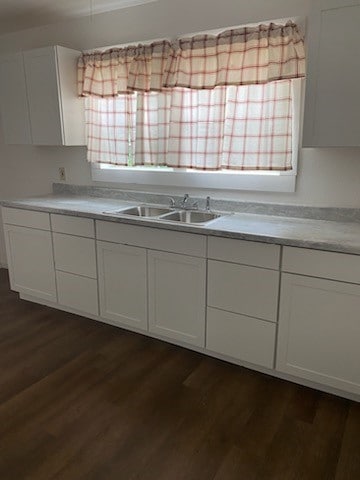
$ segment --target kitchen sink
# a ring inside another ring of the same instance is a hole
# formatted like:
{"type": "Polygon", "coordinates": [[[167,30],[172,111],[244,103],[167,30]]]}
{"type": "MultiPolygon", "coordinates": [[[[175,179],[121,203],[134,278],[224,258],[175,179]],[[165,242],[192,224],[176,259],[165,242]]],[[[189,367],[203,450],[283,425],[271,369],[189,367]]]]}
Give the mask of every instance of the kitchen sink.
{"type": "Polygon", "coordinates": [[[112,212],[107,212],[120,215],[128,215],[140,217],[157,217],[174,211],[169,208],[163,207],[159,207],[144,205],[132,207],[112,212]]]}
{"type": "Polygon", "coordinates": [[[191,224],[205,223],[218,218],[222,215],[216,213],[210,212],[191,211],[185,210],[176,211],[163,216],[162,217],[163,220],[174,221],[191,224]]]}
{"type": "Polygon", "coordinates": [[[151,218],[159,220],[191,224],[203,224],[223,216],[223,214],[216,213],[208,211],[192,210],[175,210],[174,208],[170,208],[159,206],[142,204],[144,205],[141,205],[125,208],[118,210],[105,212],[103,213],[122,216],[130,216],[146,218],[151,218]]]}

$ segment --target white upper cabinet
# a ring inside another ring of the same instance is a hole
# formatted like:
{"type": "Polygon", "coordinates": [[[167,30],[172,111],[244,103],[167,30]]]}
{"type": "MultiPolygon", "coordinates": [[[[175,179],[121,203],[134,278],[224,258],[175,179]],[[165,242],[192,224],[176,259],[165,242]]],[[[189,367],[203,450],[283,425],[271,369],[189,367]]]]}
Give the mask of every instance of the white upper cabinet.
{"type": "Polygon", "coordinates": [[[308,47],[308,64],[303,141],[303,147],[343,147],[360,145],[360,97],[359,93],[360,75],[360,59],[358,50],[360,39],[360,0],[314,0],[309,22],[308,47]]]}
{"type": "Polygon", "coordinates": [[[83,100],[77,97],[77,62],[80,52],[59,46],[53,46],[23,52],[0,58],[0,106],[5,143],[12,144],[55,145],[85,145],[85,125],[83,100]],[[17,107],[12,110],[12,103],[17,107]]]}

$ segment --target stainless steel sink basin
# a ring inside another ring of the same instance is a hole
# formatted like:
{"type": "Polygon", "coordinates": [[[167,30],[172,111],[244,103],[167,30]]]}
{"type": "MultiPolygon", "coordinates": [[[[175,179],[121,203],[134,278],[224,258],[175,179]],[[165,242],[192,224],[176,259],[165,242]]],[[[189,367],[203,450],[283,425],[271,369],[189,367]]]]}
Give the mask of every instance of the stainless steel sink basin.
{"type": "Polygon", "coordinates": [[[172,209],[166,208],[143,205],[141,205],[120,210],[112,213],[122,215],[128,215],[140,217],[157,217],[173,211],[172,209]]]}
{"type": "Polygon", "coordinates": [[[194,211],[183,210],[179,211],[176,211],[163,216],[162,220],[176,221],[178,222],[192,224],[201,223],[205,223],[220,217],[222,215],[211,212],[204,212],[194,211]]]}

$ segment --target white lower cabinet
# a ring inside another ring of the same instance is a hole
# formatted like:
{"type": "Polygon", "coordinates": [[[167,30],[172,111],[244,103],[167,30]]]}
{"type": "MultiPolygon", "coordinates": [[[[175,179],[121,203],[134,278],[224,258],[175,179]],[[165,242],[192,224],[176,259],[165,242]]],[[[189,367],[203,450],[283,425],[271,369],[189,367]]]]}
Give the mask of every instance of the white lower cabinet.
{"type": "Polygon", "coordinates": [[[143,330],[148,330],[147,313],[147,272],[146,249],[124,245],[97,241],[98,266],[99,282],[100,316],[113,322],[121,326],[128,326],[143,330]]]}
{"type": "Polygon", "coordinates": [[[204,236],[98,221],[96,241],[93,220],[71,218],[61,215],[50,216],[43,212],[29,212],[19,209],[6,208],[2,210],[11,288],[27,296],[62,306],[131,330],[151,333],[158,337],[198,348],[213,355],[221,355],[237,363],[243,362],[273,370],[274,375],[291,375],[303,383],[312,382],[327,389],[360,396],[360,256],[283,246],[279,318],[278,314],[280,250],[278,246],[210,237],[207,250],[204,236]]]}
{"type": "Polygon", "coordinates": [[[211,351],[268,368],[274,368],[274,359],[276,335],[276,324],[254,318],[228,312],[208,307],[207,313],[207,331],[206,348],[211,351]]]}
{"type": "Polygon", "coordinates": [[[279,326],[277,366],[279,371],[345,391],[360,394],[360,286],[352,284],[290,274],[282,274],[282,281],[279,326]]]}
{"type": "Polygon", "coordinates": [[[55,274],[51,233],[50,231],[41,230],[19,226],[8,225],[4,225],[8,264],[11,284],[11,288],[20,293],[52,302],[57,302],[55,274]]]}
{"type": "Polygon", "coordinates": [[[205,316],[206,266],[206,259],[177,254],[154,251],[148,251],[148,274],[149,296],[149,331],[165,337],[201,347],[205,347],[205,316]]]}
{"type": "Polygon", "coordinates": [[[58,303],[61,305],[72,308],[80,312],[87,313],[93,315],[98,315],[98,298],[97,281],[93,279],[58,271],[56,273],[58,296],[58,303]]]}

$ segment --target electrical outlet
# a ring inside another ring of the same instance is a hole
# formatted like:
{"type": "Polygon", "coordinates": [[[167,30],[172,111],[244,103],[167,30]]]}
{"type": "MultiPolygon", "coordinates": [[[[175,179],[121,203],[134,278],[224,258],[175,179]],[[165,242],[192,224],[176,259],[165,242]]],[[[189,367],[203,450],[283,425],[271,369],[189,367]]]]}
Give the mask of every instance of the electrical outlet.
{"type": "Polygon", "coordinates": [[[66,172],[64,167],[60,167],[59,170],[59,177],[60,181],[61,181],[65,182],[66,180],[66,172]]]}

